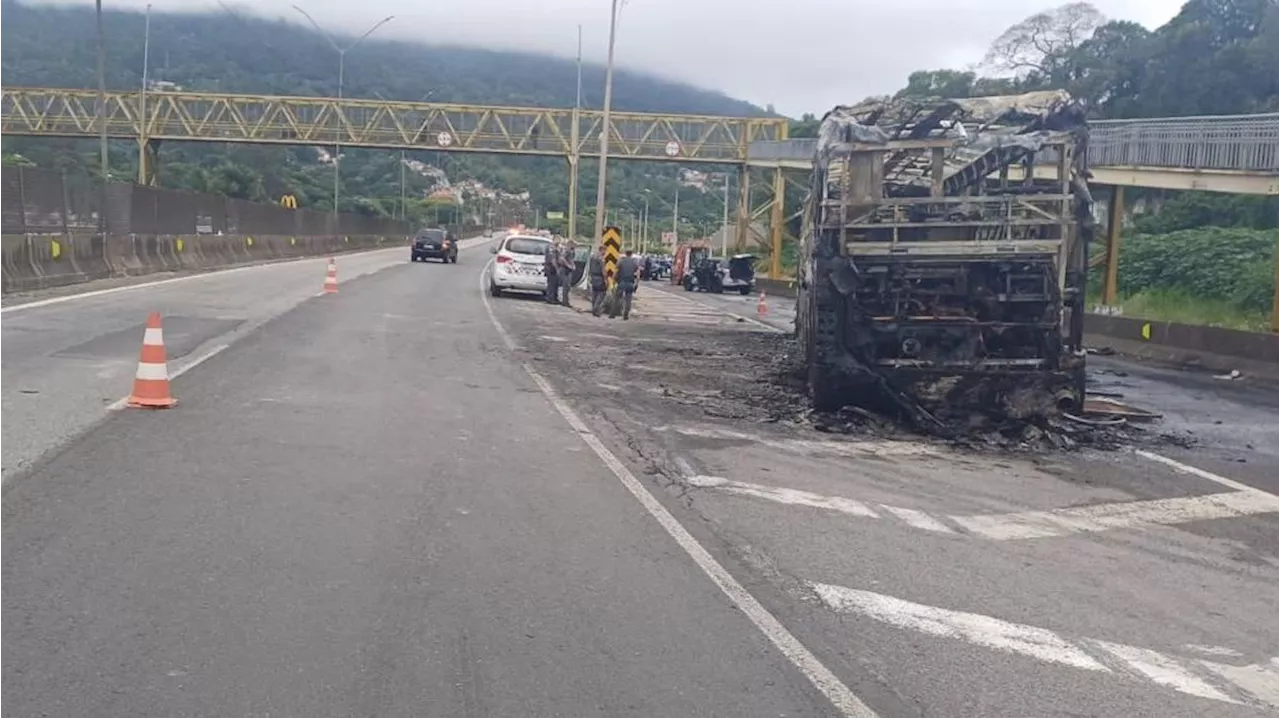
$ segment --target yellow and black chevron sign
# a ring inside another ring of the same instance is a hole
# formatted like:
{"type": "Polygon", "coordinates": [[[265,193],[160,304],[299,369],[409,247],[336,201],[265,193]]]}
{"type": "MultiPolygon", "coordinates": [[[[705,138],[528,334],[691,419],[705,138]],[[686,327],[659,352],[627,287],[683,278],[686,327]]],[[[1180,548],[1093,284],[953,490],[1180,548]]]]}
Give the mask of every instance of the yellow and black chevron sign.
{"type": "Polygon", "coordinates": [[[606,281],[610,287],[615,283],[618,263],[621,255],[621,229],[614,226],[606,226],[602,233],[601,243],[605,250],[604,259],[606,281]]]}
{"type": "Polygon", "coordinates": [[[283,207],[291,209],[297,209],[298,205],[296,197],[290,194],[281,196],[280,203],[283,207]]]}

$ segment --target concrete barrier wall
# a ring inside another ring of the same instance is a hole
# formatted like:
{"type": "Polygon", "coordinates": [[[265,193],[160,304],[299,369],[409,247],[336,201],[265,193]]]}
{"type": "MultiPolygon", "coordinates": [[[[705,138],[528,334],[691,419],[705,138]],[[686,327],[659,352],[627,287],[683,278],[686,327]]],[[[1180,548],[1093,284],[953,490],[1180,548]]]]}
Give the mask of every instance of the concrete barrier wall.
{"type": "Polygon", "coordinates": [[[68,285],[97,279],[146,275],[160,272],[210,270],[280,259],[324,255],[406,245],[409,238],[402,236],[321,236],[303,237],[281,236],[207,235],[182,236],[152,235],[99,236],[84,234],[49,235],[45,234],[1,235],[3,293],[21,292],[68,285]]]}
{"type": "MultiPolygon", "coordinates": [[[[1085,320],[1085,341],[1088,346],[1110,348],[1122,354],[1181,365],[1194,364],[1211,370],[1224,372],[1236,369],[1249,374],[1275,377],[1280,366],[1280,338],[1276,334],[1252,332],[1124,317],[1089,314],[1085,320]]],[[[778,280],[758,278],[758,288],[771,296],[796,297],[794,282],[788,279],[778,280]]]]}

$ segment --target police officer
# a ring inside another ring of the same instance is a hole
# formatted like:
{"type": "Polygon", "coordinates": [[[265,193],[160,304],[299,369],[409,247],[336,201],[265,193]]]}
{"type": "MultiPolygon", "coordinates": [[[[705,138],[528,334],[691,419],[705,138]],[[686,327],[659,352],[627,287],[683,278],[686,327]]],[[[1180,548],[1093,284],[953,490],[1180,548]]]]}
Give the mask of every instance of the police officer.
{"type": "Polygon", "coordinates": [[[544,260],[544,273],[546,280],[545,302],[554,304],[559,302],[559,273],[560,257],[559,250],[555,243],[551,241],[548,245],[544,260]]]}
{"type": "MultiPolygon", "coordinates": [[[[627,249],[619,261],[617,270],[618,274],[617,283],[623,320],[628,319],[637,285],[640,266],[638,259],[634,257],[632,249],[627,249]]],[[[619,305],[615,304],[609,316],[615,317],[619,305]]]]}
{"type": "Polygon", "coordinates": [[[573,283],[572,279],[575,266],[575,258],[576,250],[573,242],[565,240],[559,254],[558,273],[558,282],[560,293],[559,302],[566,307],[570,307],[570,291],[573,283]]]}
{"type": "Polygon", "coordinates": [[[593,316],[600,317],[602,312],[607,289],[605,273],[605,248],[602,244],[596,252],[589,257],[587,270],[591,291],[591,308],[593,316]]]}

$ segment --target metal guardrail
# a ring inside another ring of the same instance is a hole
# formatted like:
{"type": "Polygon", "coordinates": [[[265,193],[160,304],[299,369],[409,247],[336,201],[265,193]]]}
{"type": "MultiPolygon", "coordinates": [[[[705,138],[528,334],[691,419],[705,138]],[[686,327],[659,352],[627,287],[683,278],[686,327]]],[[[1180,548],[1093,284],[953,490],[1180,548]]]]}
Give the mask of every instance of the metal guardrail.
{"type": "MultiPolygon", "coordinates": [[[[1115,120],[1091,122],[1088,155],[1089,167],[1142,167],[1170,169],[1232,171],[1256,174],[1275,175],[1279,170],[1277,147],[1280,142],[1280,114],[1115,120]]],[[[811,161],[816,147],[816,139],[791,139],[779,141],[759,141],[751,143],[748,150],[748,161],[766,163],[778,161],[806,163],[811,161]]],[[[1052,156],[1046,155],[1041,161],[1052,161],[1052,156]]]]}
{"type": "Polygon", "coordinates": [[[1091,123],[1088,160],[1091,167],[1151,167],[1177,169],[1236,171],[1276,174],[1280,167],[1277,161],[1277,144],[1280,140],[1280,114],[1196,117],[1100,121],[1091,123]]]}

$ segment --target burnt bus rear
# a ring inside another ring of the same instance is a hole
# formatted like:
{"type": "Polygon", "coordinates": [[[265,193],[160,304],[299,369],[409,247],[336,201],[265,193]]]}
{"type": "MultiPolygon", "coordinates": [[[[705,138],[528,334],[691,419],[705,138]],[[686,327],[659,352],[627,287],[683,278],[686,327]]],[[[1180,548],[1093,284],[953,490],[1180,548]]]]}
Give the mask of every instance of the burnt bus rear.
{"type": "Polygon", "coordinates": [[[916,420],[935,423],[958,415],[1027,418],[1050,415],[1079,405],[1084,396],[1083,303],[1093,216],[1084,161],[1087,130],[1082,107],[1061,91],[1025,95],[947,100],[872,101],[831,111],[822,120],[807,207],[799,282],[797,333],[804,347],[809,391],[817,408],[829,411],[849,404],[904,412],[916,420]]]}

